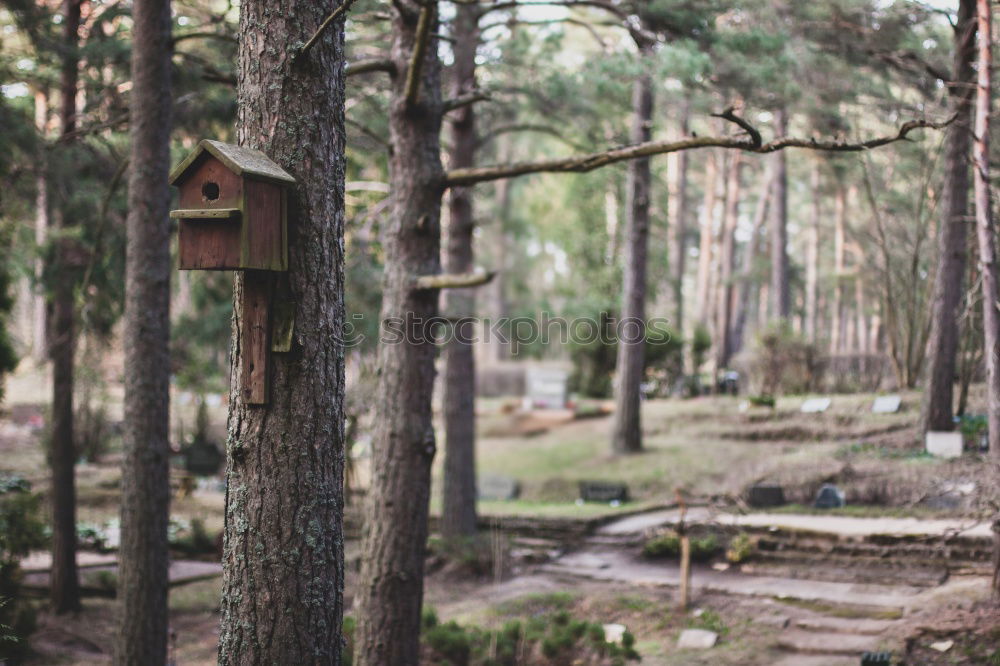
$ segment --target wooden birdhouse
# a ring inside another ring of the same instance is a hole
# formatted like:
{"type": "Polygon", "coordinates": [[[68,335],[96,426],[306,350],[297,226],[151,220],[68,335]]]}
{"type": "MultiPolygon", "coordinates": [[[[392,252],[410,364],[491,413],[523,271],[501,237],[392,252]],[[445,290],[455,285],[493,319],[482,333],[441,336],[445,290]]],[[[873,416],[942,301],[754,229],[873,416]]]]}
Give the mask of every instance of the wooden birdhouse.
{"type": "Polygon", "coordinates": [[[212,140],[202,140],[193,152],[174,169],[169,178],[171,184],[179,188],[180,208],[171,212],[171,217],[179,220],[179,268],[183,270],[256,270],[287,271],[287,188],[296,181],[277,164],[259,151],[212,140]]]}
{"type": "Polygon", "coordinates": [[[174,169],[169,178],[170,183],[179,189],[180,208],[170,212],[171,217],[179,220],[179,268],[183,270],[238,270],[244,272],[239,308],[241,360],[239,396],[246,404],[262,405],[268,402],[269,359],[272,352],[288,351],[295,310],[276,287],[275,272],[288,271],[287,230],[288,188],[296,182],[287,172],[260,151],[211,140],[202,140],[193,152],[174,169]],[[277,321],[271,316],[275,310],[279,313],[277,321]]]}

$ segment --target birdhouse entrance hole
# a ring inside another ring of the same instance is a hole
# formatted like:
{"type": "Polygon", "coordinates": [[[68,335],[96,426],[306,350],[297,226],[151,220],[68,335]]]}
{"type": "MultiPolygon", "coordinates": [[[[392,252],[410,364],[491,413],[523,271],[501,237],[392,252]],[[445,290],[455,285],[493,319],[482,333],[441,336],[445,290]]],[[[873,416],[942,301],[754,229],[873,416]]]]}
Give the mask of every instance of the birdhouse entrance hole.
{"type": "Polygon", "coordinates": [[[202,185],[202,193],[206,200],[210,201],[214,201],[218,199],[220,195],[220,189],[218,184],[209,180],[202,185]]]}

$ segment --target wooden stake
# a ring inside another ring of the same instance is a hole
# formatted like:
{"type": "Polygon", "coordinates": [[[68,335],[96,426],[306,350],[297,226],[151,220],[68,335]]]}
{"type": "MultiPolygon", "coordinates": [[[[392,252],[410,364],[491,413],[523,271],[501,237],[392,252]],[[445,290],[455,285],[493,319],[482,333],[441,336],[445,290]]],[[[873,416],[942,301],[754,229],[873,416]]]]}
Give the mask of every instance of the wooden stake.
{"type": "Polygon", "coordinates": [[[268,403],[268,369],[270,350],[270,307],[272,287],[272,274],[264,271],[243,271],[243,288],[241,301],[240,338],[243,349],[241,373],[241,396],[245,404],[263,405],[268,403]]]}

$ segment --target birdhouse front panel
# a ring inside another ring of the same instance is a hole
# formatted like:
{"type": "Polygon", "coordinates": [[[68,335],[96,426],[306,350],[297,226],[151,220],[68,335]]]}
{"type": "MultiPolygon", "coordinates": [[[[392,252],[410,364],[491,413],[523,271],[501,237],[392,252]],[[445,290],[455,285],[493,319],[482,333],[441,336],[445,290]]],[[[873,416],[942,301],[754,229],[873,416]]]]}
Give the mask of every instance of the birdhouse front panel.
{"type": "Polygon", "coordinates": [[[244,194],[244,180],[206,152],[199,166],[195,167],[180,187],[180,206],[183,211],[191,213],[192,217],[182,217],[179,221],[179,268],[187,270],[194,269],[236,269],[241,267],[242,214],[244,194]],[[201,211],[214,211],[224,217],[194,217],[201,211]]]}
{"type": "Polygon", "coordinates": [[[287,191],[295,179],[259,150],[204,139],[191,154],[174,169],[169,181],[180,190],[180,208],[170,212],[172,217],[179,220],[179,269],[287,271],[287,191]]]}

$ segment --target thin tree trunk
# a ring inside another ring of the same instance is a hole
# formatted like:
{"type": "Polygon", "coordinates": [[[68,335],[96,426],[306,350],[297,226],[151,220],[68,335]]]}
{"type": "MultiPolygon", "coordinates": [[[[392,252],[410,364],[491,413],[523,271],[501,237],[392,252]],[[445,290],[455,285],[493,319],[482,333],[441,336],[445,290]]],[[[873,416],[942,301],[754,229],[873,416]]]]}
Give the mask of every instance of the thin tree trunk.
{"type": "MultiPolygon", "coordinates": [[[[612,449],[619,453],[634,453],[642,450],[641,419],[641,383],[643,378],[645,342],[645,304],[647,289],[647,265],[651,176],[649,158],[630,161],[628,165],[628,191],[622,307],[622,315],[618,329],[619,335],[616,368],[616,406],[612,434],[612,449]]],[[[643,74],[633,83],[631,141],[637,144],[651,139],[654,95],[651,75],[643,74]]]]}
{"type": "MultiPolygon", "coordinates": [[[[60,274],[53,285],[53,318],[50,351],[53,367],[52,423],[50,452],[52,472],[52,546],[53,556],[50,597],[53,610],[57,613],[76,611],[80,608],[79,582],[76,560],[76,501],[74,464],[76,457],[73,435],[74,356],[76,343],[74,294],[74,283],[70,276],[73,250],[65,238],[59,242],[56,259],[60,274]]],[[[61,131],[64,137],[70,137],[75,130],[79,56],[78,51],[82,0],[66,0],[63,13],[64,56],[61,75],[61,131]]],[[[63,204],[56,221],[59,229],[64,230],[71,226],[70,212],[63,204]]]]}
{"type": "Polygon", "coordinates": [[[418,38],[419,15],[425,11],[429,39],[420,72],[417,100],[407,103],[405,75],[393,76],[389,121],[391,142],[390,181],[393,200],[390,222],[384,232],[385,265],[382,309],[383,335],[390,334],[389,326],[397,326],[404,332],[395,343],[379,345],[380,378],[375,405],[377,422],[372,445],[372,480],[369,492],[360,586],[357,599],[356,666],[416,666],[419,660],[419,640],[431,465],[436,449],[431,403],[435,371],[436,344],[422,325],[438,315],[438,291],[411,289],[413,276],[440,273],[440,205],[445,175],[439,158],[442,106],[436,33],[437,21],[436,1],[423,5],[407,0],[393,2],[393,41],[390,55],[398,73],[406,73],[418,38]]]}
{"type": "Polygon", "coordinates": [[[712,261],[712,254],[717,185],[718,158],[715,152],[710,150],[706,155],[703,199],[700,224],[699,259],[696,286],[696,324],[705,325],[709,311],[707,307],[709,295],[712,261]]]}
{"type": "MultiPolygon", "coordinates": [[[[473,537],[477,531],[475,441],[475,360],[474,353],[476,297],[474,289],[458,289],[447,292],[446,312],[456,322],[445,348],[443,407],[445,426],[445,445],[442,512],[440,526],[441,535],[447,539],[473,537]]],[[[473,246],[474,216],[472,187],[457,187],[450,190],[445,266],[446,272],[456,274],[473,271],[473,246]]],[[[457,5],[452,31],[456,38],[453,48],[455,78],[452,96],[456,98],[475,89],[475,60],[479,39],[478,24],[480,11],[475,5],[457,5]]],[[[451,116],[451,136],[450,165],[454,168],[469,167],[475,164],[476,131],[474,106],[470,104],[451,116]]]]}
{"type": "Polygon", "coordinates": [[[805,335],[807,340],[812,343],[816,342],[818,306],[819,245],[822,214],[822,203],[820,163],[817,159],[813,164],[812,175],[812,212],[811,223],[808,229],[806,255],[805,314],[805,335]]]}
{"type": "MultiPolygon", "coordinates": [[[[674,312],[673,330],[682,336],[684,331],[684,305],[683,282],[686,266],[687,250],[686,246],[688,207],[688,181],[689,159],[687,151],[681,151],[672,155],[672,175],[668,201],[669,216],[671,232],[672,253],[670,257],[674,312]]],[[[690,133],[689,120],[690,112],[688,103],[683,101],[679,111],[679,130],[683,138],[690,133]]]]}
{"type": "Polygon", "coordinates": [[[835,198],[834,229],[834,277],[835,281],[834,296],[831,312],[831,329],[830,354],[839,354],[844,351],[846,336],[846,297],[847,289],[844,283],[845,275],[847,195],[843,183],[838,183],[835,198]]]}
{"type": "Polygon", "coordinates": [[[864,273],[863,267],[867,265],[865,254],[860,245],[856,244],[853,247],[858,269],[855,276],[855,307],[856,323],[855,327],[856,337],[855,351],[860,354],[868,354],[868,319],[866,309],[866,301],[864,273]]]}
{"type": "Polygon", "coordinates": [[[171,21],[170,0],[153,0],[136,4],[133,9],[132,85],[130,112],[131,154],[128,198],[124,348],[125,352],[125,383],[119,595],[121,602],[121,623],[114,662],[136,666],[166,664],[167,654],[168,523],[169,519],[169,427],[170,241],[168,172],[171,117],[171,21]]]}
{"type": "Polygon", "coordinates": [[[227,474],[224,568],[218,662],[222,664],[340,664],[344,574],[342,514],[345,435],[343,326],[344,322],[344,67],[343,17],[337,20],[299,61],[290,45],[305,43],[340,3],[336,0],[288,0],[278,10],[267,0],[243,0],[240,9],[238,143],[263,151],[297,179],[288,196],[288,271],[277,275],[251,271],[237,273],[234,292],[235,306],[227,474]],[[276,294],[294,306],[294,335],[290,352],[270,354],[270,402],[265,406],[244,404],[240,384],[244,350],[240,337],[244,284],[251,280],[273,280],[276,294]]]}
{"type": "MultiPolygon", "coordinates": [[[[40,256],[34,260],[33,272],[34,276],[34,286],[32,300],[32,354],[35,361],[41,364],[48,356],[47,315],[47,303],[41,287],[44,265],[40,256]]],[[[40,149],[38,156],[38,169],[36,181],[35,243],[38,248],[43,248],[47,240],[49,223],[48,182],[45,159],[45,149],[40,149]]],[[[43,91],[36,91],[35,96],[35,124],[39,137],[46,137],[49,116],[48,107],[48,95],[43,91]]]]}
{"type": "Polygon", "coordinates": [[[957,313],[963,294],[962,283],[967,251],[968,187],[969,183],[968,156],[972,139],[970,125],[974,94],[973,88],[976,26],[975,16],[976,0],[960,0],[954,47],[953,83],[949,90],[956,118],[948,131],[945,159],[946,180],[939,208],[942,212],[938,233],[937,269],[935,275],[931,320],[931,330],[927,348],[927,377],[921,413],[921,428],[924,433],[930,430],[949,430],[953,428],[953,397],[958,339],[957,313]]]}
{"type": "MultiPolygon", "coordinates": [[[[761,253],[761,247],[764,241],[761,237],[761,230],[768,215],[769,204],[773,190],[773,170],[768,169],[762,177],[751,229],[750,239],[744,249],[741,271],[739,296],[736,302],[736,313],[734,317],[733,346],[733,354],[738,353],[742,348],[745,335],[746,323],[751,311],[750,304],[754,285],[753,276],[753,271],[758,257],[761,253]]],[[[757,308],[762,307],[758,297],[757,308]]]]}
{"type": "Polygon", "coordinates": [[[984,338],[984,358],[986,366],[988,433],[991,456],[1000,462],[1000,351],[1000,318],[996,247],[996,231],[994,227],[989,179],[990,137],[992,45],[991,16],[991,3],[987,0],[977,0],[978,48],[977,87],[973,153],[974,191],[982,291],[984,338]]]}
{"type": "Polygon", "coordinates": [[[740,154],[734,152],[729,167],[727,177],[725,212],[720,247],[720,262],[716,335],[717,346],[716,365],[717,370],[727,367],[732,356],[733,342],[732,330],[734,289],[735,249],[735,234],[738,223],[741,192],[741,176],[743,161],[740,154]]]}
{"type": "MultiPolygon", "coordinates": [[[[787,322],[790,312],[789,262],[787,252],[787,192],[788,186],[786,157],[784,151],[780,151],[774,155],[775,169],[775,188],[772,207],[771,230],[771,284],[770,293],[772,321],[787,322]]],[[[780,109],[775,112],[775,131],[778,136],[785,136],[787,132],[787,115],[785,109],[780,109]]]]}

